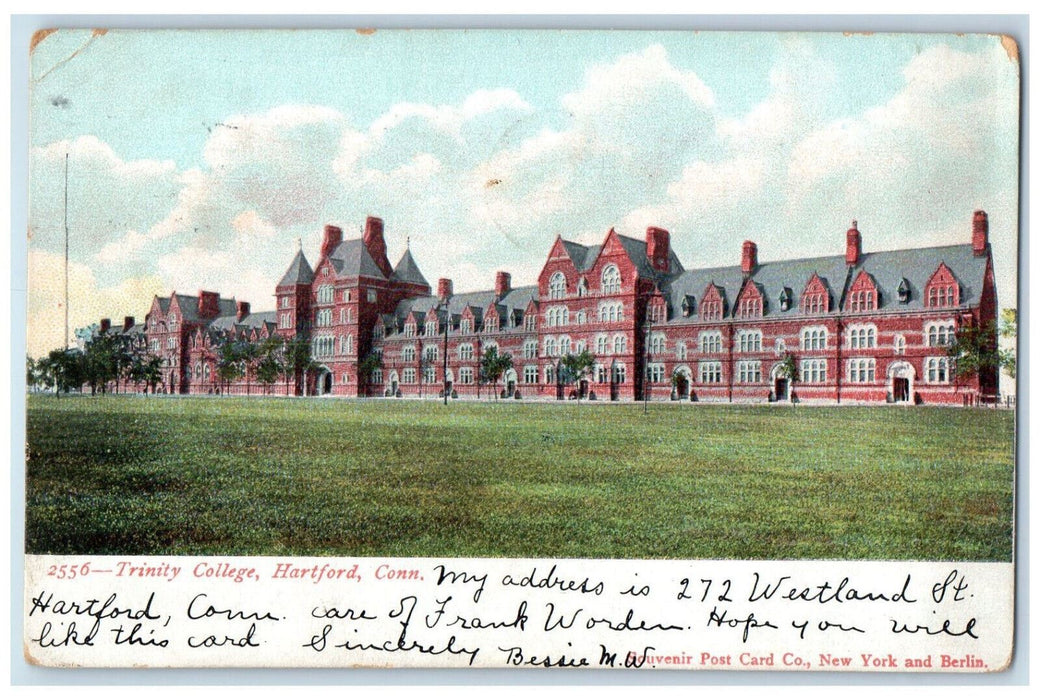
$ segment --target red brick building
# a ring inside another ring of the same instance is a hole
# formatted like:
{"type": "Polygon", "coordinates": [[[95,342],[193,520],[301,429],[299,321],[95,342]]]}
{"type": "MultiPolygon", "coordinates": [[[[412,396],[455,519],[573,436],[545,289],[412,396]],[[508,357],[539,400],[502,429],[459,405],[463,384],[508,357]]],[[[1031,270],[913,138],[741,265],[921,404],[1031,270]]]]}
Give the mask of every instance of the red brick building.
{"type": "Polygon", "coordinates": [[[867,253],[855,221],[845,235],[845,255],[762,262],[756,243],[746,240],[734,255],[734,266],[686,271],[670,246],[670,232],[652,226],[640,240],[609,231],[600,245],[587,246],[557,237],[534,286],[513,287],[509,273],[497,272],[489,290],[455,294],[451,280],[441,279],[433,291],[408,249],[395,266],[387,258],[382,220],[369,217],[362,239],[344,240],[340,227],[326,226],[318,259],[312,268],[300,250],[275,288],[276,311],[252,314],[248,303],[222,299],[213,292],[156,298],[143,326],[128,318],[122,332],[143,337],[150,350],[164,359],[163,388],[173,393],[213,393],[223,390],[215,375],[220,345],[232,338],[259,343],[273,334],[308,339],[316,366],[299,385],[289,379],[262,389],[249,374],[226,389],[236,393],[301,393],[343,396],[435,396],[484,397],[494,391],[523,398],[652,399],[656,400],[938,403],[974,403],[997,395],[997,371],[968,379],[955,379],[945,349],[960,328],[995,323],[998,308],[986,213],[977,211],[961,245],[867,253]],[[493,388],[481,383],[480,358],[491,347],[512,357],[513,366],[493,388]],[[594,355],[595,365],[583,380],[564,382],[560,358],[585,350],[594,355]],[[381,357],[381,367],[365,378],[358,365],[372,353],[381,357]]]}

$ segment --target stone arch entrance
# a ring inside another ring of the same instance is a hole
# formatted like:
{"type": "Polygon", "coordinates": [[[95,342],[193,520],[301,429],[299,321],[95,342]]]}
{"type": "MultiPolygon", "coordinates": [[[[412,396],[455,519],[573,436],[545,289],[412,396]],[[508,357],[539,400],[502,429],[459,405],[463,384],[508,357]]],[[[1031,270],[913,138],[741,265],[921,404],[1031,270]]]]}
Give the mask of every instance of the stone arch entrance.
{"type": "Polygon", "coordinates": [[[515,369],[511,368],[506,371],[503,379],[507,397],[512,397],[517,388],[517,374],[515,369]]]}
{"type": "Polygon", "coordinates": [[[319,396],[324,396],[332,393],[333,385],[333,376],[329,368],[321,367],[318,372],[316,386],[316,394],[319,396]]]}
{"type": "Polygon", "coordinates": [[[682,365],[674,370],[673,375],[673,387],[676,397],[681,400],[689,397],[692,386],[692,373],[688,366],[682,365]]]}
{"type": "Polygon", "coordinates": [[[913,403],[914,391],[914,382],[917,374],[912,364],[903,360],[891,364],[888,370],[888,391],[893,403],[913,403]]]}
{"type": "Polygon", "coordinates": [[[396,397],[397,393],[399,389],[399,377],[397,371],[393,369],[390,373],[388,378],[389,380],[388,384],[391,397],[396,397]]]}
{"type": "Polygon", "coordinates": [[[450,367],[445,374],[445,378],[444,393],[449,396],[453,390],[454,386],[454,375],[453,371],[450,367]]]}
{"type": "Polygon", "coordinates": [[[772,367],[770,375],[772,383],[774,400],[778,402],[791,400],[791,379],[784,370],[782,363],[777,363],[772,367]]]}

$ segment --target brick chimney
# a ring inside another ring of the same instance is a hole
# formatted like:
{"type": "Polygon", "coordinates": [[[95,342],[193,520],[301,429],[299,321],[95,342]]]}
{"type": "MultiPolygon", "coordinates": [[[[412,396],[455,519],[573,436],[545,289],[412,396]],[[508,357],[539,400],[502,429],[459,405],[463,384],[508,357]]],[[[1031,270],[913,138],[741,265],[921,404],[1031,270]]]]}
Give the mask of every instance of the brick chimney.
{"type": "Polygon", "coordinates": [[[651,226],[646,229],[646,253],[652,268],[659,271],[665,272],[669,272],[670,242],[670,235],[668,231],[664,229],[651,226]]]}
{"type": "Polygon", "coordinates": [[[103,334],[108,332],[111,326],[111,322],[109,318],[102,318],[100,321],[100,333],[103,334]]]}
{"type": "Polygon", "coordinates": [[[751,275],[758,265],[757,260],[757,246],[753,241],[747,240],[743,242],[742,251],[741,265],[742,271],[745,275],[751,275]]]}
{"type": "Polygon", "coordinates": [[[332,253],[340,244],[343,238],[343,233],[341,228],[330,224],[325,226],[323,240],[320,254],[322,258],[326,257],[332,253]]]}
{"type": "Polygon", "coordinates": [[[862,254],[861,245],[861,235],[857,227],[857,221],[853,219],[851,228],[847,231],[846,240],[846,265],[853,266],[857,265],[862,254]]]}
{"type": "Polygon", "coordinates": [[[453,287],[452,280],[447,278],[441,278],[438,280],[437,293],[438,297],[443,300],[451,296],[453,292],[453,287]]]}
{"type": "Polygon", "coordinates": [[[988,216],[986,212],[982,210],[976,210],[973,217],[972,234],[972,249],[975,256],[982,256],[986,254],[988,247],[988,216]]]}
{"type": "Polygon", "coordinates": [[[500,299],[508,294],[511,289],[511,276],[508,272],[502,271],[497,271],[495,279],[495,294],[496,298],[500,299]]]}
{"type": "Polygon", "coordinates": [[[246,301],[236,301],[236,321],[241,322],[243,318],[249,315],[250,311],[250,303],[246,301]]]}
{"type": "Polygon", "coordinates": [[[135,318],[132,316],[125,316],[123,324],[123,331],[125,332],[130,330],[135,324],[135,318]]]}
{"type": "Polygon", "coordinates": [[[209,318],[216,317],[219,313],[219,293],[207,291],[199,290],[198,295],[198,315],[203,318],[209,318]]]}
{"type": "Polygon", "coordinates": [[[384,235],[384,223],[381,218],[370,216],[366,218],[363,240],[364,245],[379,268],[388,277],[393,274],[393,269],[387,257],[384,235]]]}

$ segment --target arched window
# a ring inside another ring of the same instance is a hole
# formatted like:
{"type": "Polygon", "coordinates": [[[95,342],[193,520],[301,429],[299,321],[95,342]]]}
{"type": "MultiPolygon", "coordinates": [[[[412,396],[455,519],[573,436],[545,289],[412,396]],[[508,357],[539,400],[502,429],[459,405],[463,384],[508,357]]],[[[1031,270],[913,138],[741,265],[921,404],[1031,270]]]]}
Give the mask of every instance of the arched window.
{"type": "Polygon", "coordinates": [[[613,342],[614,354],[620,355],[625,353],[627,348],[627,341],[625,335],[616,335],[613,342]]]}
{"type": "Polygon", "coordinates": [[[596,351],[597,355],[604,355],[608,354],[609,350],[609,343],[608,338],[604,335],[598,335],[596,341],[596,351]]]}
{"type": "Polygon", "coordinates": [[[621,277],[618,268],[612,264],[604,268],[601,275],[601,285],[602,293],[607,294],[615,294],[621,292],[621,277]]]}
{"type": "Polygon", "coordinates": [[[551,277],[549,283],[549,293],[551,299],[561,299],[565,297],[566,293],[566,279],[562,272],[556,272],[551,277]]]}
{"type": "Polygon", "coordinates": [[[893,344],[894,350],[894,354],[899,355],[905,354],[906,346],[906,339],[902,334],[898,334],[894,336],[893,344]]]}

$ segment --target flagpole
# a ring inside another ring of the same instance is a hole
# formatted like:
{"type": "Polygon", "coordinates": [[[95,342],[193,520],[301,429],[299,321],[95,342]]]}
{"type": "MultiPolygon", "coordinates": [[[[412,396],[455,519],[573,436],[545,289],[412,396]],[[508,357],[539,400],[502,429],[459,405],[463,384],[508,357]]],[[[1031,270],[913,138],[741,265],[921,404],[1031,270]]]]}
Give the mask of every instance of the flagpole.
{"type": "Polygon", "coordinates": [[[64,256],[64,289],[65,319],[64,329],[65,349],[68,350],[69,346],[69,239],[68,216],[68,176],[69,154],[67,151],[65,165],[64,219],[65,237],[64,256]]]}

